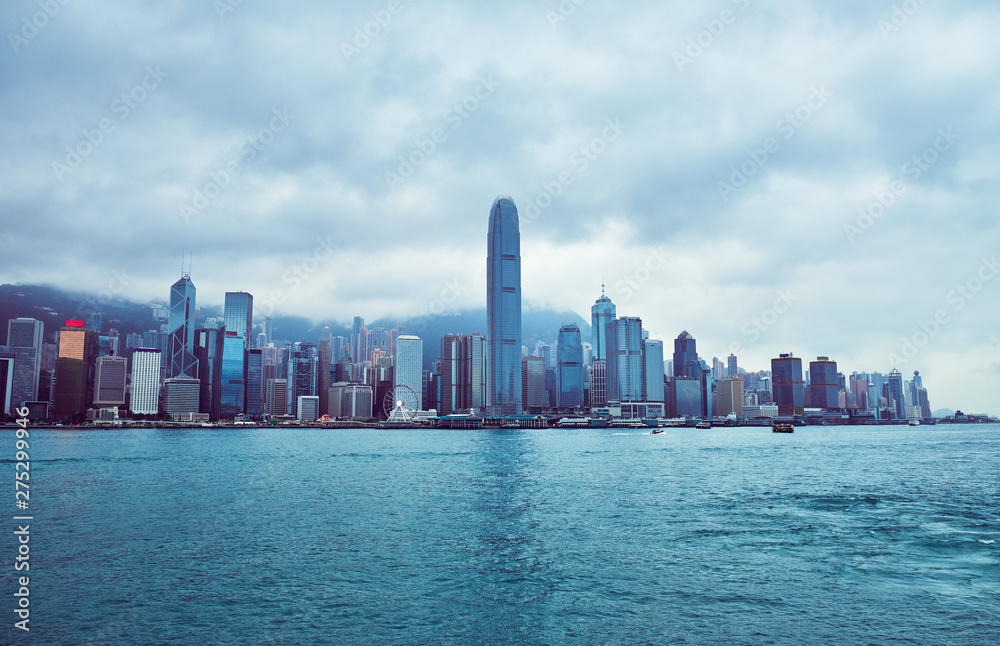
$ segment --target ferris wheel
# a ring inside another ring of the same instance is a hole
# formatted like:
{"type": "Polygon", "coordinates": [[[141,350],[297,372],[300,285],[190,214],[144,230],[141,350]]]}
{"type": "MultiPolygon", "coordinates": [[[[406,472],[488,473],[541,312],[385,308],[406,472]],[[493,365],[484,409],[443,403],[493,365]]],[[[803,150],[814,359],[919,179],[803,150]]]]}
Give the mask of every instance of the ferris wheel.
{"type": "Polygon", "coordinates": [[[397,385],[387,392],[383,402],[383,408],[388,422],[410,422],[415,416],[419,406],[418,398],[415,392],[411,387],[404,385],[397,385]]]}

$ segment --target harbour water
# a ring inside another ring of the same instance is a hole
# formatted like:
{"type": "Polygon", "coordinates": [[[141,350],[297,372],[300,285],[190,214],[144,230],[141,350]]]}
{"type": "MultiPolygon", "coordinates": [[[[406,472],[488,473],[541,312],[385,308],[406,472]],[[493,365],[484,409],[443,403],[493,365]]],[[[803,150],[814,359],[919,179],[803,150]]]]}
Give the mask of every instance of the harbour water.
{"type": "MultiPolygon", "coordinates": [[[[14,568],[4,580],[7,626],[0,627],[0,643],[62,644],[936,644],[1000,644],[1000,425],[929,427],[804,427],[787,436],[762,428],[669,429],[659,436],[632,429],[457,431],[271,429],[111,430],[39,430],[31,432],[31,632],[14,630],[14,568]]],[[[12,531],[5,531],[3,559],[13,564],[17,550],[12,531]]]]}

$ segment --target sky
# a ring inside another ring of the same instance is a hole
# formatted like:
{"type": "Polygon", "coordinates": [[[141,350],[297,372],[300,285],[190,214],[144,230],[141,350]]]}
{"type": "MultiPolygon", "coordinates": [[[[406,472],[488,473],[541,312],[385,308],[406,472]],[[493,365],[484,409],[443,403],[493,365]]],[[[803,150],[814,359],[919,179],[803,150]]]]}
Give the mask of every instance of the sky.
{"type": "Polygon", "coordinates": [[[747,370],[767,369],[778,352],[834,358],[842,371],[921,372],[933,406],[1000,415],[1000,332],[997,328],[1000,74],[1000,5],[994,2],[741,0],[612,3],[589,0],[487,3],[424,0],[268,3],[250,0],[166,0],[162,2],[12,0],[0,6],[0,144],[0,282],[49,285],[116,298],[163,301],[187,262],[201,304],[221,305],[225,291],[250,291],[257,310],[346,322],[354,316],[402,318],[485,307],[487,213],[497,195],[512,195],[521,216],[523,306],[588,314],[604,283],[621,316],[639,316],[652,336],[668,342],[687,329],[708,361],[735,352],[747,370]]]}

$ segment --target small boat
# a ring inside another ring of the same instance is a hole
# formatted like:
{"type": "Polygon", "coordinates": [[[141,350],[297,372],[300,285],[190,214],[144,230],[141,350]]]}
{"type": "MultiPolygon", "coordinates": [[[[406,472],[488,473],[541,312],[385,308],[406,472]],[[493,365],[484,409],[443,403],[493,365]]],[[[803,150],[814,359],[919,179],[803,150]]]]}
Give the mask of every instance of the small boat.
{"type": "Polygon", "coordinates": [[[651,430],[650,434],[661,434],[664,432],[663,430],[658,428],[653,428],[655,429],[651,430]]]}
{"type": "Polygon", "coordinates": [[[775,422],[772,426],[772,432],[777,433],[794,433],[794,426],[790,423],[781,423],[775,422]]]}
{"type": "Polygon", "coordinates": [[[921,424],[920,420],[914,419],[910,419],[908,423],[910,427],[911,426],[918,426],[921,424]]]}
{"type": "Polygon", "coordinates": [[[712,426],[711,422],[707,421],[703,421],[696,424],[695,428],[700,429],[710,429],[713,427],[712,426]]]}

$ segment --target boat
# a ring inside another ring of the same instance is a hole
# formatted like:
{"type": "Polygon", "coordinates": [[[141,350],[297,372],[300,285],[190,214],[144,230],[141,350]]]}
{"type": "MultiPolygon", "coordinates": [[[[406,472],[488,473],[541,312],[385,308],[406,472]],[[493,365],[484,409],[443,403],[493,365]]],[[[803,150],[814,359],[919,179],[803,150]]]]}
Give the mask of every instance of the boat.
{"type": "Polygon", "coordinates": [[[914,419],[910,419],[908,423],[910,427],[911,426],[920,426],[921,423],[920,420],[914,419]]]}
{"type": "Polygon", "coordinates": [[[700,429],[711,429],[712,425],[710,421],[703,421],[696,424],[695,428],[700,429]]]}
{"type": "Polygon", "coordinates": [[[794,433],[794,426],[790,423],[782,423],[776,422],[772,424],[772,432],[777,433],[794,433]]]}
{"type": "Polygon", "coordinates": [[[653,428],[655,429],[651,430],[650,434],[662,434],[664,431],[662,429],[658,428],[653,428]]]}

